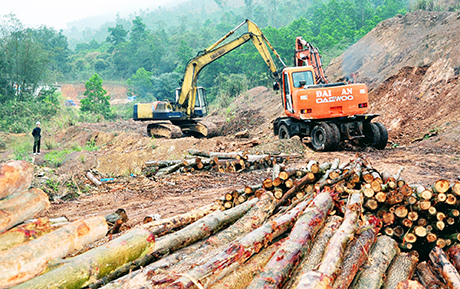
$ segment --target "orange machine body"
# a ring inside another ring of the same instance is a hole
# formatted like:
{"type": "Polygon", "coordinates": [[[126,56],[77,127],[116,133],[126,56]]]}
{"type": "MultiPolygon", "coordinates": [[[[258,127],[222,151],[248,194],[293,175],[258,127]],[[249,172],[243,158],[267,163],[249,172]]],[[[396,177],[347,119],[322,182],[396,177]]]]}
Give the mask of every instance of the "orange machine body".
{"type": "Polygon", "coordinates": [[[281,87],[280,87],[285,114],[290,117],[300,120],[309,120],[326,119],[350,116],[364,114],[368,111],[368,92],[365,84],[349,84],[345,83],[317,84],[312,66],[301,66],[299,67],[289,67],[284,69],[282,73],[281,87]]]}

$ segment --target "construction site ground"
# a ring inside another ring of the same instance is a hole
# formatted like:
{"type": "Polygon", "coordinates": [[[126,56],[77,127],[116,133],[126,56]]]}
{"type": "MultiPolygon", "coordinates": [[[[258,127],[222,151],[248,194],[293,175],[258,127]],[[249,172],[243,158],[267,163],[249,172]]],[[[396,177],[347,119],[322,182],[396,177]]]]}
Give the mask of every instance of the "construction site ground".
{"type": "MultiPolygon", "coordinates": [[[[51,207],[40,216],[56,217],[65,216],[70,220],[111,213],[120,208],[124,208],[130,219],[126,225],[131,226],[141,222],[145,216],[158,214],[163,218],[183,213],[197,207],[209,204],[222,197],[225,192],[258,184],[271,175],[270,169],[236,173],[225,173],[202,171],[190,173],[176,173],[157,178],[145,162],[151,161],[186,159],[189,149],[223,152],[245,151],[251,154],[292,154],[285,166],[294,168],[305,166],[308,160],[329,161],[337,158],[346,163],[358,153],[367,158],[379,172],[387,171],[394,174],[401,168],[405,168],[401,176],[408,184],[431,184],[439,179],[456,180],[460,174],[460,125],[459,110],[456,100],[460,96],[459,73],[460,61],[456,52],[448,53],[448,49],[458,49],[458,34],[460,23],[460,13],[419,12],[413,13],[385,21],[349,50],[377,45],[381,38],[392,45],[383,45],[376,55],[356,60],[360,65],[348,65],[358,74],[358,81],[366,81],[370,90],[370,113],[380,114],[376,121],[382,122],[389,130],[389,143],[384,150],[356,147],[346,143],[336,152],[315,152],[309,147],[308,139],[279,140],[273,133],[271,123],[274,119],[282,114],[280,95],[265,87],[256,87],[240,95],[226,108],[217,109],[206,119],[217,124],[219,128],[219,135],[208,139],[185,137],[177,139],[157,139],[146,136],[146,123],[131,120],[108,123],[80,123],[58,132],[48,132],[45,126],[43,143],[47,138],[58,144],[53,150],[69,149],[90,144],[91,150],[76,150],[68,154],[55,166],[43,157],[51,151],[43,148],[41,156],[33,156],[36,165],[34,186],[43,188],[51,197],[51,207]],[[417,41],[429,41],[431,34],[444,39],[445,46],[418,45],[417,41]],[[89,170],[99,179],[110,179],[97,188],[85,175],[89,170]],[[404,51],[411,54],[407,56],[393,51],[409,40],[418,50],[414,50],[407,46],[404,51]],[[390,65],[378,75],[365,69],[390,65]],[[248,129],[249,137],[235,139],[236,133],[248,129]],[[419,40],[404,35],[419,35],[419,40]],[[453,27],[443,29],[440,25],[448,25],[453,27]],[[455,60],[448,55],[457,55],[455,60]],[[392,57],[399,59],[392,62],[392,57]]],[[[345,74],[341,67],[346,65],[346,52],[341,58],[332,62],[329,69],[333,80],[340,80],[345,74]]],[[[3,136],[7,141],[7,148],[0,155],[2,161],[8,160],[12,154],[8,142],[13,136],[3,136]]],[[[32,140],[28,134],[21,137],[32,140]]]]}

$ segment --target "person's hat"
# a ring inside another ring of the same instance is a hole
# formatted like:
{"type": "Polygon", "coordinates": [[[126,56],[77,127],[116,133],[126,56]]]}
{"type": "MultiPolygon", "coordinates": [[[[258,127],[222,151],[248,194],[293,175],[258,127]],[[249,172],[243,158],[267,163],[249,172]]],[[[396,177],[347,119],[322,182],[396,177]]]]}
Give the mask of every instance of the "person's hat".
{"type": "Polygon", "coordinates": [[[37,120],[36,125],[40,125],[41,124],[39,120],[38,122],[37,120]]]}

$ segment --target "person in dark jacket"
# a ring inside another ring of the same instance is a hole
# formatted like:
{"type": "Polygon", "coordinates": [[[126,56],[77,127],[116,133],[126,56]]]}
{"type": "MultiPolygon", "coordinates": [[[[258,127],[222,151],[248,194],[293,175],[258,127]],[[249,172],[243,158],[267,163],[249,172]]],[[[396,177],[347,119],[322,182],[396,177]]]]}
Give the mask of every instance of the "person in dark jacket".
{"type": "Polygon", "coordinates": [[[40,155],[40,144],[41,134],[41,130],[40,126],[41,124],[38,120],[36,123],[36,126],[32,132],[34,139],[33,151],[34,155],[40,155]]]}

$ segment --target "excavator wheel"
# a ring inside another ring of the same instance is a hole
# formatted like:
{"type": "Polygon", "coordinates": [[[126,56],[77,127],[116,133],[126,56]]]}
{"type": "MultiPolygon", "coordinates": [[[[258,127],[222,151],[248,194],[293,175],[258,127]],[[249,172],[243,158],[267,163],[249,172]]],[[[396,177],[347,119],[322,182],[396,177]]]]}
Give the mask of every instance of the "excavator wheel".
{"type": "Polygon", "coordinates": [[[380,130],[378,126],[374,123],[366,123],[368,124],[364,124],[363,131],[364,136],[365,137],[360,140],[360,145],[363,147],[376,147],[377,149],[377,145],[380,143],[381,137],[380,130]]]}
{"type": "Polygon", "coordinates": [[[374,147],[380,150],[381,150],[385,148],[388,141],[388,132],[385,126],[382,124],[378,122],[373,123],[379,128],[380,138],[379,142],[374,147]]]}
{"type": "Polygon", "coordinates": [[[335,123],[328,123],[328,124],[331,129],[333,136],[333,143],[331,149],[332,150],[336,150],[340,147],[339,146],[341,140],[341,136],[340,131],[338,127],[335,123]]]}
{"type": "Polygon", "coordinates": [[[279,139],[289,139],[291,136],[288,128],[285,124],[281,124],[283,125],[280,125],[278,132],[279,139]]]}
{"type": "Polygon", "coordinates": [[[312,129],[311,134],[311,144],[314,150],[317,151],[327,151],[333,149],[335,142],[335,138],[336,140],[334,133],[329,125],[325,123],[321,123],[319,124],[318,124],[312,129]]]}

